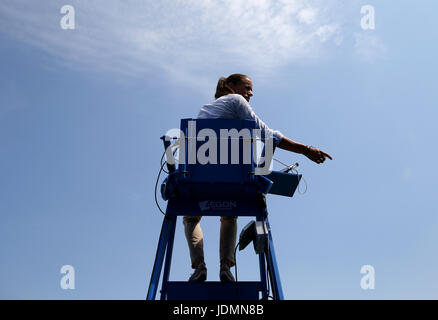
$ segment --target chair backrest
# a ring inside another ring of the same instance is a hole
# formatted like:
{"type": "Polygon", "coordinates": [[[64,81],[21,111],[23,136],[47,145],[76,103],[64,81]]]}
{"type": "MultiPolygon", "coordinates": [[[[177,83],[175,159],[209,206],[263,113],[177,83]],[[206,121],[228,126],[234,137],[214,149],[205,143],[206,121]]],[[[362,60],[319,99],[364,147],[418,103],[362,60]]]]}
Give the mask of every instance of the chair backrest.
{"type": "Polygon", "coordinates": [[[256,145],[253,129],[256,129],[256,123],[251,120],[223,119],[181,119],[181,133],[184,134],[184,143],[182,143],[180,149],[178,170],[185,173],[185,178],[188,182],[217,183],[245,183],[254,180],[255,164],[254,157],[256,145]]]}

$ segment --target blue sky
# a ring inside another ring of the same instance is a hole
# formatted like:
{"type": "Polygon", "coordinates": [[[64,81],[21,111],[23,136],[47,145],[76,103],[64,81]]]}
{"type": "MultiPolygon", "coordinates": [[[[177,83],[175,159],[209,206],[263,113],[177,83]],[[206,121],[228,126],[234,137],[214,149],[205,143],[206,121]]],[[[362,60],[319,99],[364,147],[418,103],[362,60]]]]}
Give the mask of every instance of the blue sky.
{"type": "MultiPolygon", "coordinates": [[[[162,220],[153,200],[153,190],[162,151],[161,134],[179,125],[180,118],[195,117],[201,106],[212,101],[218,77],[237,72],[250,75],[255,86],[251,106],[268,125],[295,140],[324,149],[335,158],[318,166],[302,156],[278,150],[275,157],[286,163],[300,162],[299,170],[307,182],[307,192],[290,198],[268,195],[268,208],[285,298],[294,299],[436,299],[438,290],[438,229],[436,152],[437,50],[436,17],[438,5],[429,1],[269,1],[149,1],[35,2],[5,0],[0,3],[1,74],[0,85],[0,299],[145,299],[162,220]],[[75,30],[62,30],[60,8],[67,3],[75,8],[75,30]],[[361,6],[374,5],[376,24],[374,31],[361,29],[361,6]],[[375,290],[363,290],[360,286],[362,265],[372,265],[375,270],[375,290]],[[72,265],[75,269],[75,290],[61,290],[61,266],[72,265]]],[[[203,219],[208,280],[218,280],[219,217],[203,219]]],[[[177,228],[171,280],[186,280],[192,272],[180,218],[177,228]]],[[[258,278],[257,258],[251,248],[237,254],[239,280],[253,280],[258,278]]],[[[249,221],[241,217],[238,231],[249,221]]]]}

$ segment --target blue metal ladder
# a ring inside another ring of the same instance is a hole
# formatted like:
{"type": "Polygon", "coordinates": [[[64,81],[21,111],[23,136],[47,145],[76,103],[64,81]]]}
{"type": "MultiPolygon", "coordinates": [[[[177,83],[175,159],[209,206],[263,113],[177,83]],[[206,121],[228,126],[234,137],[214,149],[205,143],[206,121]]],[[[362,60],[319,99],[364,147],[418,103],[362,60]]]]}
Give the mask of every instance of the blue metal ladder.
{"type": "MultiPolygon", "coordinates": [[[[272,285],[272,298],[279,300],[284,299],[275,253],[264,195],[272,189],[274,194],[282,194],[292,196],[302,175],[277,172],[273,172],[266,177],[254,175],[257,165],[254,160],[253,144],[251,143],[251,163],[243,163],[244,136],[239,138],[239,164],[224,164],[212,163],[202,164],[190,162],[190,156],[203,143],[196,138],[201,130],[206,129],[220,136],[221,129],[249,129],[251,142],[255,140],[252,129],[256,129],[255,121],[243,120],[205,119],[181,119],[181,130],[184,144],[180,145],[180,162],[177,169],[173,164],[168,165],[169,174],[162,188],[162,196],[168,202],[163,222],[146,300],[155,300],[158,288],[161,272],[164,266],[160,295],[160,300],[255,300],[268,298],[267,275],[272,285]],[[178,216],[254,216],[257,221],[264,221],[268,231],[268,250],[259,254],[260,281],[253,281],[224,282],[208,281],[202,283],[183,281],[169,281],[175,230],[178,216]],[[230,204],[218,210],[214,203],[230,204]]],[[[162,136],[168,160],[173,155],[169,148],[171,142],[162,136]]],[[[229,138],[227,158],[231,160],[232,142],[229,138]]],[[[224,146],[218,143],[218,149],[224,146]]]]}

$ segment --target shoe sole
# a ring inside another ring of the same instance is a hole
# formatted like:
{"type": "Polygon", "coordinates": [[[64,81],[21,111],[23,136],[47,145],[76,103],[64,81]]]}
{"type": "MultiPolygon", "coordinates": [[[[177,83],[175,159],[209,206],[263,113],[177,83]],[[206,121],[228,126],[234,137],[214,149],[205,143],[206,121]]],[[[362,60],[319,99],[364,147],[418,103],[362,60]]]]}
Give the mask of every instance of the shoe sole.
{"type": "Polygon", "coordinates": [[[190,280],[188,281],[191,282],[205,282],[207,277],[207,275],[205,274],[201,274],[198,278],[190,280]]]}
{"type": "Polygon", "coordinates": [[[220,276],[220,281],[223,282],[235,282],[235,280],[234,279],[230,279],[226,274],[227,273],[221,273],[220,276]]]}

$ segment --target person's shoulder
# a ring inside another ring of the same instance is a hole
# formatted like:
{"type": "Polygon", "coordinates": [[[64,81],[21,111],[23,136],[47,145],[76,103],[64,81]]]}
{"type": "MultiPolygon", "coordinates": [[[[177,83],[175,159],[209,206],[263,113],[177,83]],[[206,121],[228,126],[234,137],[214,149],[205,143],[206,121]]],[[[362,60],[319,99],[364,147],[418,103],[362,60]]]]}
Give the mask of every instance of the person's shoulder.
{"type": "Polygon", "coordinates": [[[248,103],[242,95],[238,94],[230,94],[223,96],[218,99],[222,99],[224,101],[230,102],[238,104],[244,104],[246,105],[248,103]]]}
{"type": "Polygon", "coordinates": [[[226,95],[226,97],[230,98],[228,99],[237,100],[242,100],[242,99],[246,101],[242,95],[238,94],[231,93],[231,94],[226,95]]]}

